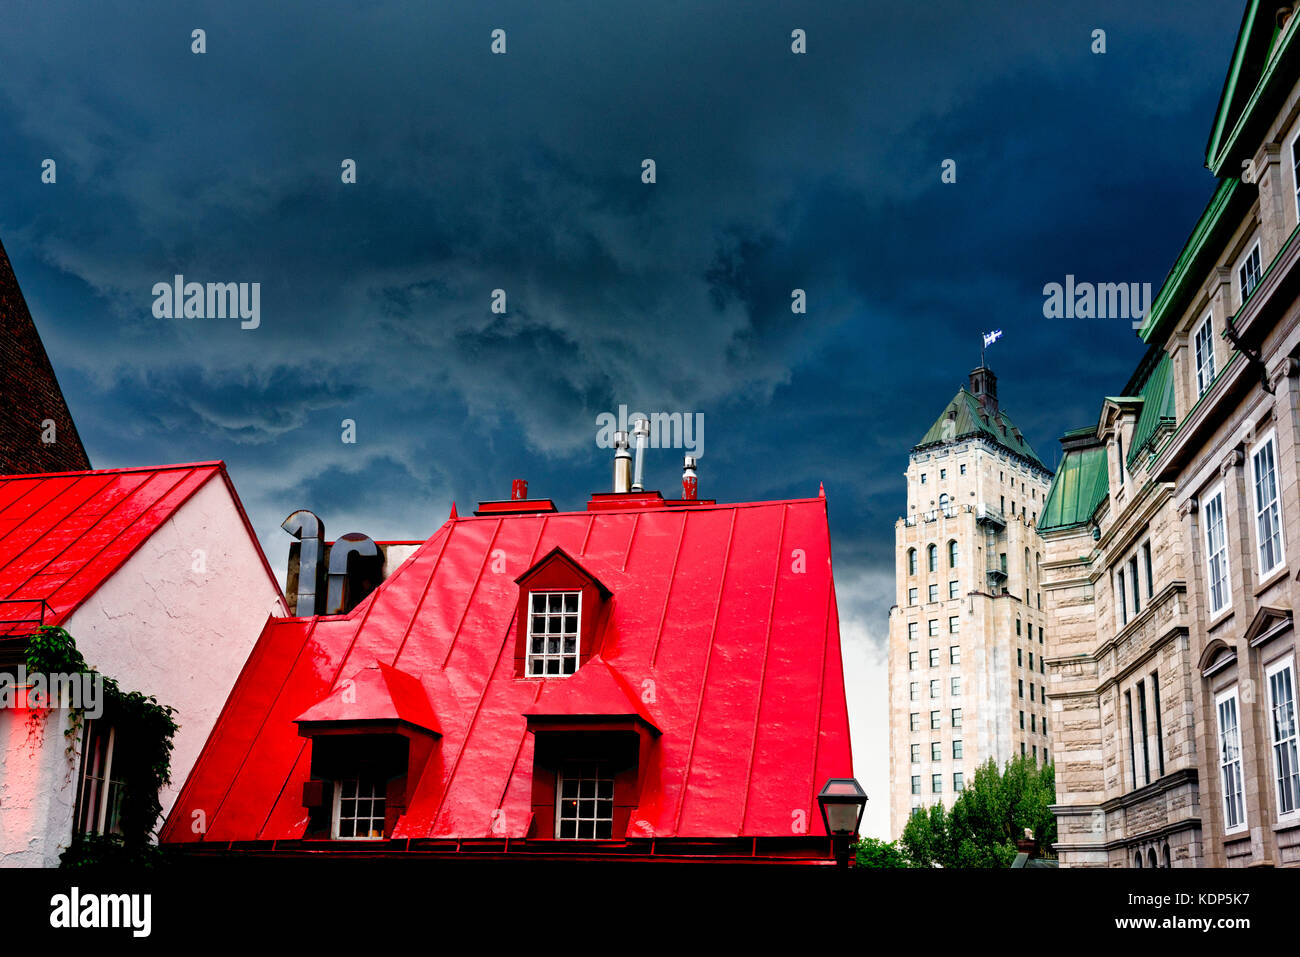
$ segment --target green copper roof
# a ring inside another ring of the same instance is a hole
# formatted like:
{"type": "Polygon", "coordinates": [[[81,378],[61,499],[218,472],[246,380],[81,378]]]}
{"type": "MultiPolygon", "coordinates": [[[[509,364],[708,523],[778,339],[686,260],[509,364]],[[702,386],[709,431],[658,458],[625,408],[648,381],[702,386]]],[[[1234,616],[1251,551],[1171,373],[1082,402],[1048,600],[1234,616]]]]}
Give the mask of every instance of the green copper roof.
{"type": "Polygon", "coordinates": [[[1130,466],[1158,434],[1162,428],[1172,427],[1175,423],[1175,411],[1172,366],[1169,354],[1162,351],[1159,359],[1137,393],[1143,400],[1142,410],[1138,418],[1127,459],[1130,466]]]}
{"type": "MultiPolygon", "coordinates": [[[[1082,525],[1089,521],[1098,505],[1108,494],[1108,467],[1105,447],[1098,444],[1066,451],[1046,497],[1038,521],[1039,532],[1082,525]]],[[[1095,433],[1095,429],[1080,429],[1067,435],[1095,433]]]]}
{"type": "Polygon", "coordinates": [[[978,398],[967,389],[962,388],[922,438],[915,448],[954,441],[973,436],[983,437],[1050,472],[1022,436],[1017,437],[1017,429],[1004,411],[1000,410],[996,416],[990,416],[987,422],[981,415],[982,409],[978,398]]]}

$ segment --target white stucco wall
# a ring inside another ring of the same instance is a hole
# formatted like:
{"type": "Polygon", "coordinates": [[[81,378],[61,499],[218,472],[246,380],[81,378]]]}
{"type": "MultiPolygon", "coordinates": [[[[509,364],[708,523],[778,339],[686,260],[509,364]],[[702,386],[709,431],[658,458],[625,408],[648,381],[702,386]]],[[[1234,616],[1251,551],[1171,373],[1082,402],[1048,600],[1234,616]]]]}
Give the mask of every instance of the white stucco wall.
{"type": "MultiPolygon", "coordinates": [[[[222,479],[214,476],[72,615],[66,626],[91,667],[116,679],[124,691],[142,691],[175,708],[178,726],[171,763],[172,785],[159,795],[164,817],[170,810],[269,614],[285,614],[274,585],[222,479]]],[[[43,744],[28,740],[26,712],[0,712],[0,866],[55,866],[60,850],[70,839],[79,758],[70,765],[64,753],[66,714],[50,714],[43,744]]]]}

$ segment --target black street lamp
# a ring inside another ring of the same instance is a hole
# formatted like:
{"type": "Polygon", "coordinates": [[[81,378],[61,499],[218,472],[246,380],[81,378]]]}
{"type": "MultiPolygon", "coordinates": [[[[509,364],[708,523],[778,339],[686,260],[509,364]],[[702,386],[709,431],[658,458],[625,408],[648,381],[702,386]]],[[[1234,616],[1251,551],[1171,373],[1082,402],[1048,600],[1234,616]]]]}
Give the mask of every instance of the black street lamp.
{"type": "Polygon", "coordinates": [[[830,778],[826,783],[817,798],[826,831],[831,836],[838,866],[847,867],[849,859],[849,847],[856,837],[868,797],[855,778],[830,778]]]}

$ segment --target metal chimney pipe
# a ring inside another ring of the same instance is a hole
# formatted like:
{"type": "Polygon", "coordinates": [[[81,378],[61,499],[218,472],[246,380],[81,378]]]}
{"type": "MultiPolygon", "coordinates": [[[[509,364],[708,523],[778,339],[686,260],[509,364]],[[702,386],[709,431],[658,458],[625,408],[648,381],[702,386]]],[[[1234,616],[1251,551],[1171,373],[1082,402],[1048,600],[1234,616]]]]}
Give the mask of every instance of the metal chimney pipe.
{"type": "Polygon", "coordinates": [[[641,418],[634,423],[633,432],[636,442],[636,451],[634,476],[631,488],[635,491],[644,491],[643,476],[644,452],[650,429],[648,419],[641,418]]]}
{"type": "Polygon", "coordinates": [[[528,484],[526,480],[518,479],[512,480],[512,490],[511,499],[515,501],[527,500],[528,484]]]}
{"type": "Polygon", "coordinates": [[[696,469],[697,462],[696,457],[688,455],[684,459],[684,469],[682,479],[682,499],[688,501],[698,500],[698,481],[696,469]]]}
{"type": "Polygon", "coordinates": [[[614,437],[615,453],[613,479],[613,492],[618,493],[625,493],[630,491],[632,475],[632,458],[629,449],[629,434],[625,431],[616,431],[614,437]]]}

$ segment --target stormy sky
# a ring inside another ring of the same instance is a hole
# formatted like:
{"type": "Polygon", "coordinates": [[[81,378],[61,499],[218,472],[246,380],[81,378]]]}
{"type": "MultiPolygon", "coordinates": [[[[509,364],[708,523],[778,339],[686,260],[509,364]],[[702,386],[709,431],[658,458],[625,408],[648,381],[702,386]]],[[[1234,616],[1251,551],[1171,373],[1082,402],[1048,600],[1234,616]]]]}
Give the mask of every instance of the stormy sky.
{"type": "MultiPolygon", "coordinates": [[[[883,647],[893,595],[893,523],[903,509],[906,455],[978,361],[981,332],[1005,331],[988,353],[1005,407],[1050,467],[1063,430],[1095,421],[1100,395],[1120,389],[1143,351],[1127,320],[1043,318],[1043,285],[1064,280],[1161,283],[1214,186],[1202,155],[1242,8],[1222,0],[1043,2],[522,2],[9,2],[0,47],[0,233],[96,468],[224,459],[276,569],[290,542],[278,522],[301,506],[320,514],[331,537],[356,529],[377,538],[424,539],[458,506],[508,496],[513,477],[570,510],[610,484],[610,452],[595,445],[597,415],[629,408],[704,414],[700,494],[727,502],[810,496],[826,483],[859,776],[873,797],[866,829],[883,835],[887,816],[883,647]],[[244,330],[237,319],[156,319],[152,288],[179,273],[196,282],[260,282],[260,327],[244,330]],[[807,314],[790,311],[794,288],[807,291],[807,314]],[[44,159],[56,160],[57,183],[40,182],[44,159]],[[793,29],[806,31],[807,54],[791,52],[793,29]],[[356,184],[341,182],[343,160],[356,160],[356,184]],[[206,53],[192,53],[192,30],[206,31],[206,53]],[[506,54],[489,49],[496,28],[506,31],[506,54]],[[492,313],[493,289],[506,291],[506,313],[492,313]],[[356,443],[342,442],[342,420],[356,421],[356,443]],[[642,182],[642,160],[655,160],[656,183],[642,182]],[[1091,52],[1095,29],[1105,29],[1106,53],[1091,52]],[[946,159],[955,161],[956,183],[940,181],[946,159]]],[[[649,454],[646,485],[677,494],[682,451],[649,454]]]]}

